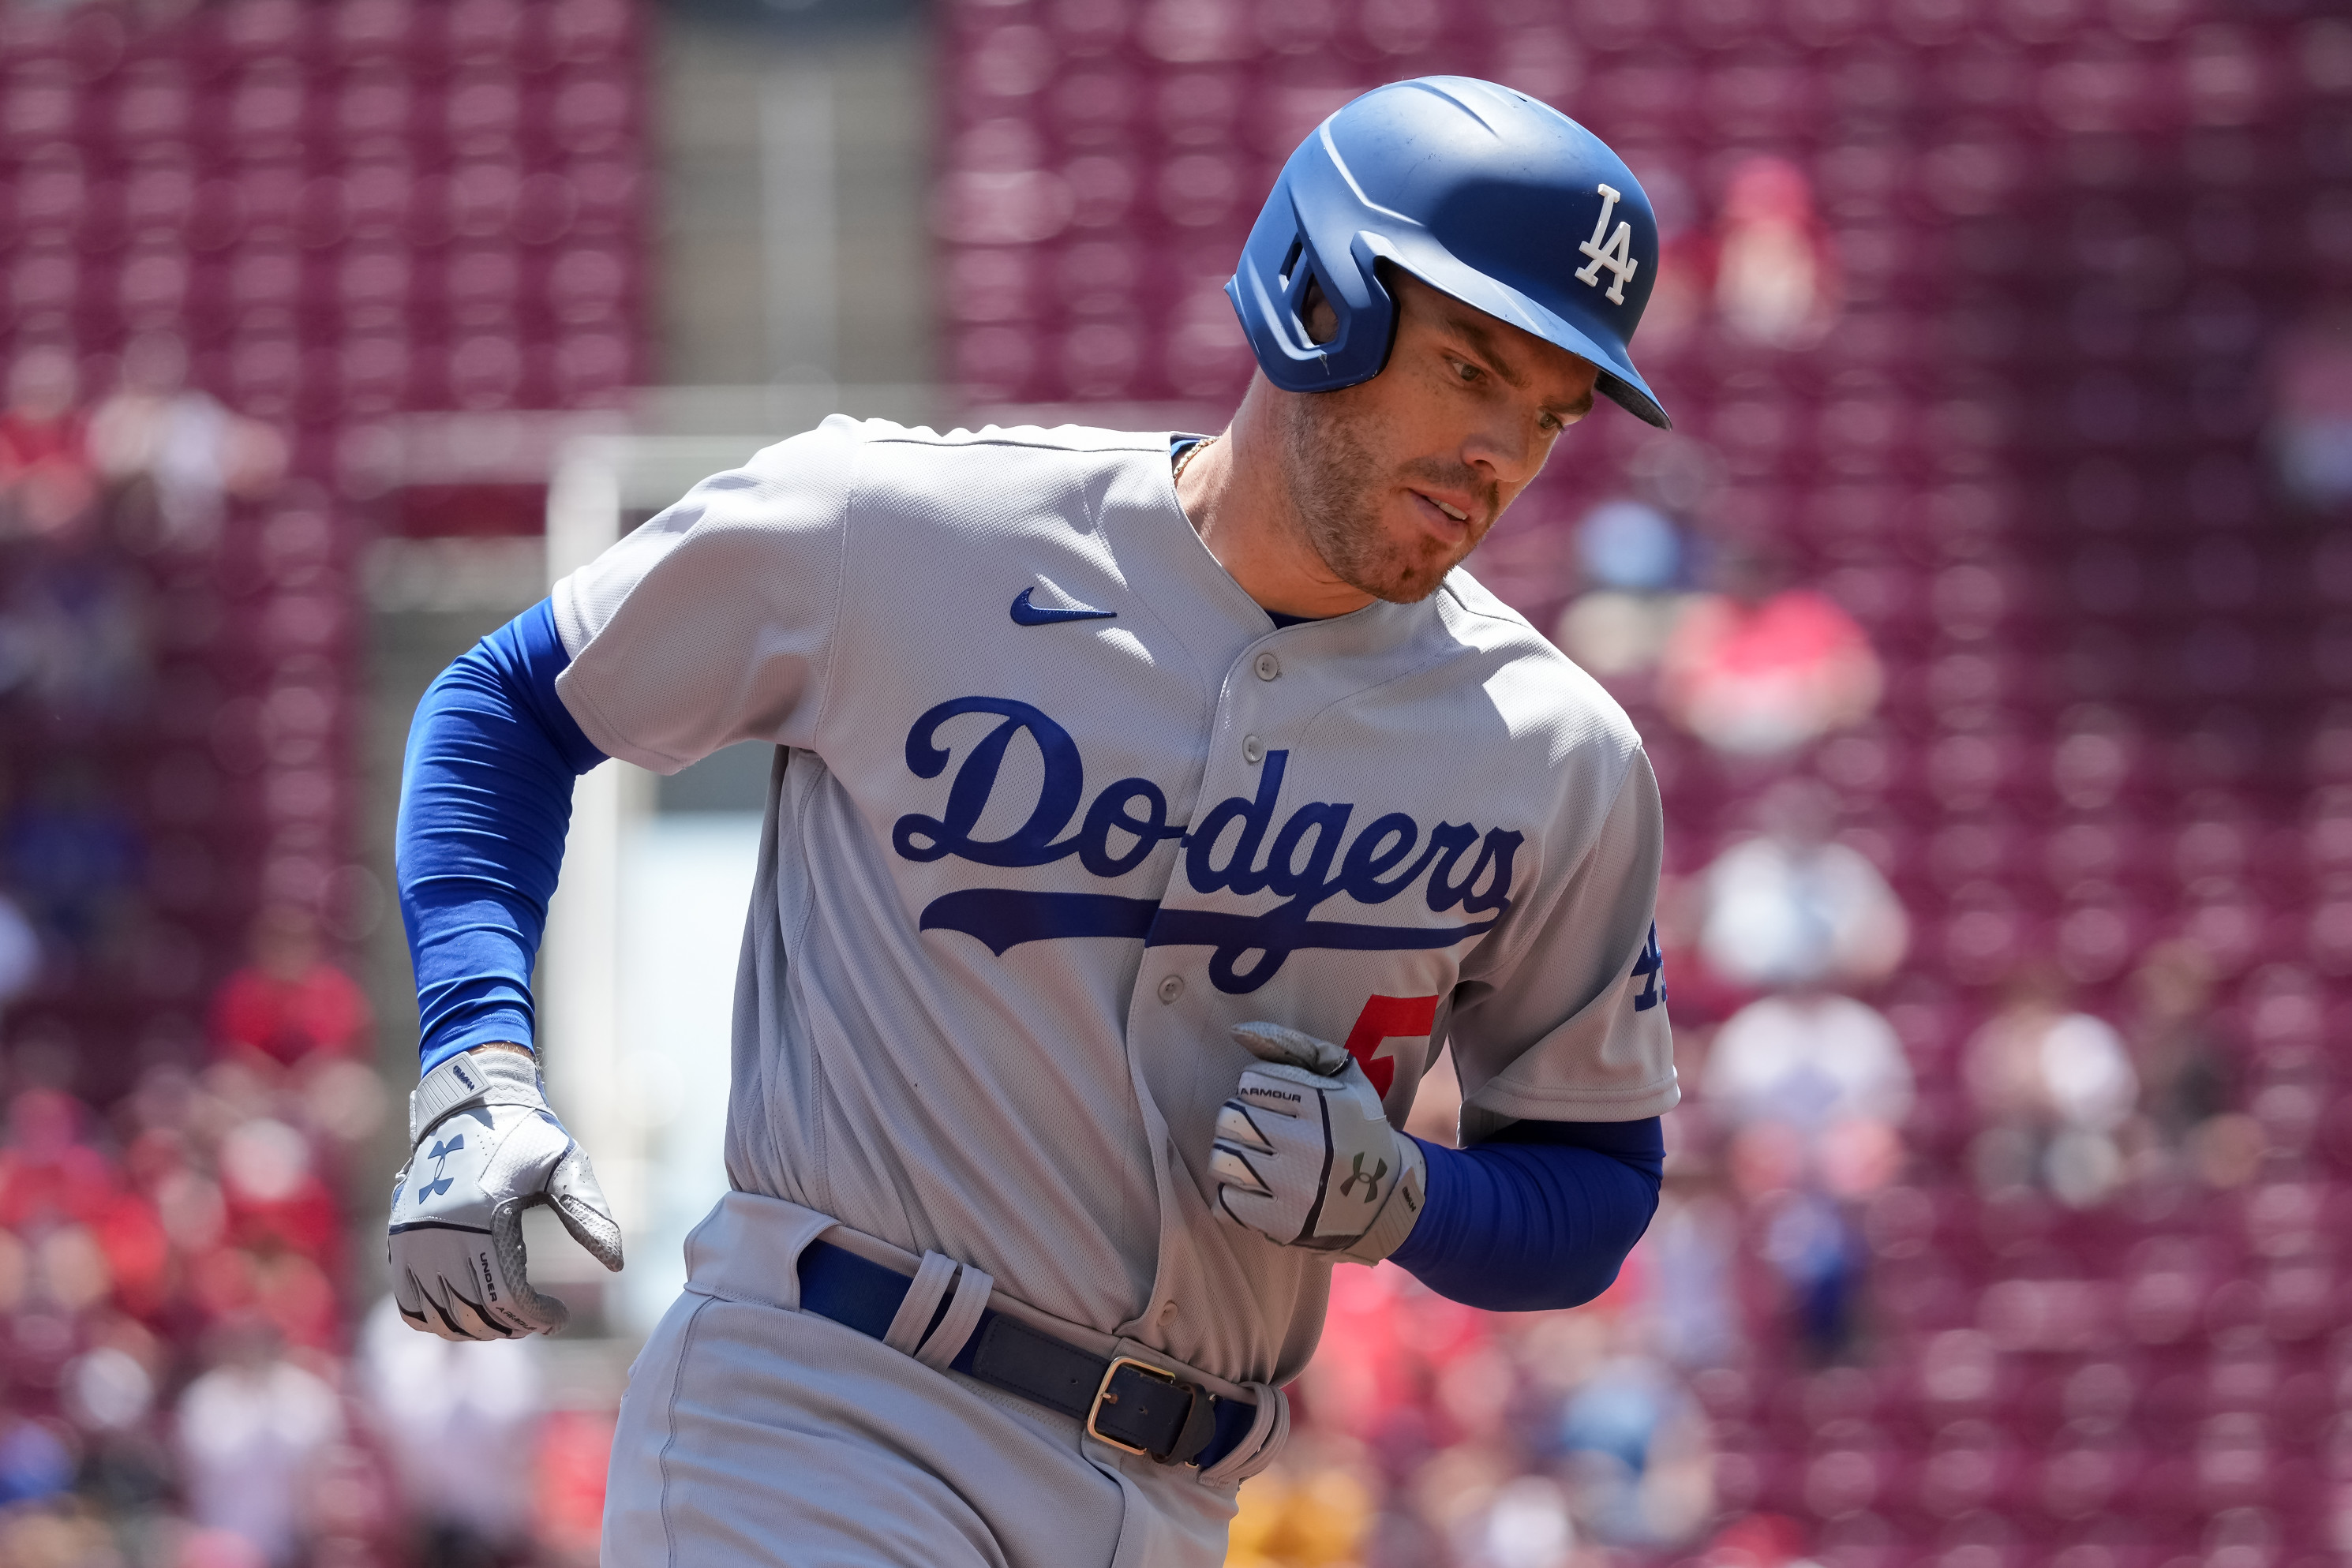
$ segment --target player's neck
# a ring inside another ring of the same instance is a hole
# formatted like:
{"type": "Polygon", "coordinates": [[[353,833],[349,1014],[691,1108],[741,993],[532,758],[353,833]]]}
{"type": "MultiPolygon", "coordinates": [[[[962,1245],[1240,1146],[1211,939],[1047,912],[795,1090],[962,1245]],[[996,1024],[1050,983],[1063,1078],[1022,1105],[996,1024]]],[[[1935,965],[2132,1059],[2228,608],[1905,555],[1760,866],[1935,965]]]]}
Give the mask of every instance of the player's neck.
{"type": "Polygon", "coordinates": [[[1213,556],[1260,607],[1277,614],[1321,619],[1347,613],[1372,602],[1372,596],[1339,580],[1317,552],[1292,505],[1282,465],[1282,447],[1260,381],[1255,381],[1225,432],[1192,454],[1177,476],[1176,491],[1183,511],[1213,556]]]}

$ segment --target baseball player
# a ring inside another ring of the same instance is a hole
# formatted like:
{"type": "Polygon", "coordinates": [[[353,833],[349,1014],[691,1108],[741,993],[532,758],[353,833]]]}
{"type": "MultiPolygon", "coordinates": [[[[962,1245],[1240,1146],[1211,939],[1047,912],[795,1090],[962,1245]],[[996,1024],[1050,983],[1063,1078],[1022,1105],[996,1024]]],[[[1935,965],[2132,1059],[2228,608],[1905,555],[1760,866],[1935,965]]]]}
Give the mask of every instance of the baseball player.
{"type": "Polygon", "coordinates": [[[744,739],[776,748],[735,1009],[727,1196],[687,1243],[689,1283],[634,1366],[614,1442],[604,1546],[607,1564],[1201,1564],[1219,1563],[1238,1482],[1273,1461],[1288,1431],[1282,1391],[1315,1347],[1334,1265],[1391,1260],[1454,1299],[1496,1309],[1573,1305],[1605,1288],[1653,1210],[1674,1078],[1653,912],[1663,837],[1654,776],[1617,706],[1460,566],[1598,392],[1654,425],[1666,419],[1627,356],[1659,256],[1650,204],[1621,160],[1580,125],[1504,87],[1438,77],[1381,88],[1333,114],[1287,162],[1228,287],[1262,371],[1216,436],[1027,428],[946,434],[837,417],[702,484],[452,666],[421,705],[406,761],[398,856],[425,1028],[412,1158],[394,1188],[389,1255],[400,1309],[421,1330],[475,1339],[556,1330],[565,1310],[529,1283],[518,1212],[548,1203],[583,1248],[617,1269],[622,1239],[587,1164],[541,1093],[528,981],[576,775],[611,756],[667,773],[744,739]],[[1399,1131],[1433,1054],[1450,1041],[1465,1096],[1456,1150],[1399,1131]]]}

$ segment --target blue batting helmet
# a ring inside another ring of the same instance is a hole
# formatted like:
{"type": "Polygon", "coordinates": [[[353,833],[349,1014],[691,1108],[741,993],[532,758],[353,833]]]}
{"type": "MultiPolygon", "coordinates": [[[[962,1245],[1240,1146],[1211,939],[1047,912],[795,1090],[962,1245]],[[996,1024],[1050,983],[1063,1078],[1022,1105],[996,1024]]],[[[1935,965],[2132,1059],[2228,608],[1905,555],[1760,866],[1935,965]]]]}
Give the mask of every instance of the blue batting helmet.
{"type": "Polygon", "coordinates": [[[1374,267],[1383,258],[1439,290],[1592,362],[1601,391],[1647,423],[1666,428],[1670,421],[1632,363],[1627,347],[1655,280],[1660,242],[1650,202],[1622,161],[1593,133],[1547,105],[1505,87],[1465,77],[1431,77],[1383,86],[1351,101],[1327,119],[1290,157],[1250,235],[1228,290],[1262,370],[1275,385],[1292,392],[1332,391],[1370,380],[1386,364],[1397,310],[1374,267]],[[1301,309],[1310,277],[1336,311],[1339,329],[1326,343],[1311,340],[1301,309]]]}

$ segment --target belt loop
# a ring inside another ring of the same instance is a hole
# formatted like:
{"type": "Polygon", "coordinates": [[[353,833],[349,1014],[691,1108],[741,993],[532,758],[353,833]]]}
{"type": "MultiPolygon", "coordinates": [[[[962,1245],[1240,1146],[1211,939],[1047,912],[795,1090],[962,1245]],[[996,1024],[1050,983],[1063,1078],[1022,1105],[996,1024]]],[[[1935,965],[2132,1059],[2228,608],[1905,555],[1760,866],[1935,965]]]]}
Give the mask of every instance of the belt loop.
{"type": "Polygon", "coordinates": [[[915,1355],[936,1311],[957,1270],[956,1261],[936,1251],[925,1252],[919,1267],[884,1337],[884,1343],[904,1354],[915,1355]]]}
{"type": "Polygon", "coordinates": [[[914,1353],[916,1359],[944,1373],[964,1345],[985,1312],[994,1285],[992,1276],[966,1263],[957,1279],[953,1299],[938,1326],[914,1353]]]}
{"type": "Polygon", "coordinates": [[[1289,1435],[1289,1408],[1286,1393],[1267,1383],[1253,1382],[1243,1385],[1256,1403],[1256,1414],[1247,1433],[1223,1458],[1199,1472],[1197,1480],[1211,1487],[1234,1486],[1269,1468],[1286,1445],[1289,1435]]]}

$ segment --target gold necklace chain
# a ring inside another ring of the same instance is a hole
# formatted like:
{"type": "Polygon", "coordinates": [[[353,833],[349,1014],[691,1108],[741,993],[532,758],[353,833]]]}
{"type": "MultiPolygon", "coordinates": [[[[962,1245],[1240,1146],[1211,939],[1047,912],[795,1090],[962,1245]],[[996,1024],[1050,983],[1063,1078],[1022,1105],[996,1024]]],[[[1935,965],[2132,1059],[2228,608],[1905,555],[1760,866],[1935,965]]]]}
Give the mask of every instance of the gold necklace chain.
{"type": "Polygon", "coordinates": [[[1219,437],[1213,435],[1203,438],[1185,449],[1177,458],[1171,475],[1171,482],[1181,480],[1182,475],[1194,458],[1214,442],[1219,437]]]}

